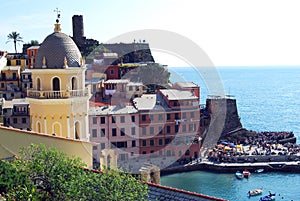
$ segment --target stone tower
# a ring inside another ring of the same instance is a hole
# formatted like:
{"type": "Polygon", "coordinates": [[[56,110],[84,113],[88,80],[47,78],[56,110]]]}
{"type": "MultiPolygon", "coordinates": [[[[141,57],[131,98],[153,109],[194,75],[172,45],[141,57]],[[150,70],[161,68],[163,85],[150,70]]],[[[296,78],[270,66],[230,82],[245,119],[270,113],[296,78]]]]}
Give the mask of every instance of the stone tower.
{"type": "Polygon", "coordinates": [[[90,90],[85,87],[85,69],[84,61],[78,48],[72,39],[67,35],[61,32],[60,25],[58,19],[53,33],[47,36],[41,45],[37,54],[35,64],[31,70],[32,76],[33,88],[27,91],[27,98],[30,104],[31,129],[37,132],[86,141],[89,141],[88,126],[88,111],[90,94],[90,90]]]}
{"type": "Polygon", "coordinates": [[[78,45],[76,46],[82,47],[84,44],[84,31],[83,16],[81,15],[75,15],[72,17],[73,31],[73,39],[76,44],[78,45]]]}

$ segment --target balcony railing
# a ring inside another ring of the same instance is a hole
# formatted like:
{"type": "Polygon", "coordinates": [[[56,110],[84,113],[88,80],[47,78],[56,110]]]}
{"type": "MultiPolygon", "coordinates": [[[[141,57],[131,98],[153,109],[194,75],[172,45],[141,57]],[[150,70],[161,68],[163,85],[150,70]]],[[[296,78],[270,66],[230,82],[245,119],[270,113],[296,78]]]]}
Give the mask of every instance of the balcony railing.
{"type": "Polygon", "coordinates": [[[41,91],[28,89],[27,92],[27,97],[33,98],[44,99],[61,99],[73,97],[80,97],[89,96],[89,88],[86,88],[82,90],[70,90],[52,91],[41,91]]]}

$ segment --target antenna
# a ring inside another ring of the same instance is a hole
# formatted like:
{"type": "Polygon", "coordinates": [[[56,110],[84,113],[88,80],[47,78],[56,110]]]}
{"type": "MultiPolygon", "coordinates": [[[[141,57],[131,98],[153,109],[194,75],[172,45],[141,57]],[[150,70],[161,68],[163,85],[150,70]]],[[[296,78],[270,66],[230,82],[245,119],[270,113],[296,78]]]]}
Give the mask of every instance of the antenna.
{"type": "Polygon", "coordinates": [[[56,23],[59,23],[60,13],[61,11],[57,9],[59,8],[57,8],[53,11],[57,13],[57,16],[56,23]]]}

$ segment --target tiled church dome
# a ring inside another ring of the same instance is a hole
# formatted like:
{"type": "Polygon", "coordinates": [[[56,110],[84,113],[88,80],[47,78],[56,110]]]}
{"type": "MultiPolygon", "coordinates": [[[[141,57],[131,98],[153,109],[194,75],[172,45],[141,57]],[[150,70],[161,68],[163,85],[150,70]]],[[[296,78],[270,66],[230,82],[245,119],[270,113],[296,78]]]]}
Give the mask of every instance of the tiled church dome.
{"type": "Polygon", "coordinates": [[[73,40],[67,35],[63,33],[59,32],[54,32],[46,37],[39,49],[36,58],[34,68],[46,68],[50,69],[61,68],[65,68],[65,59],[66,57],[68,67],[80,67],[81,54],[78,48],[73,40]],[[42,67],[44,64],[44,62],[46,67],[42,67]],[[45,62],[44,60],[45,57],[45,62]]]}

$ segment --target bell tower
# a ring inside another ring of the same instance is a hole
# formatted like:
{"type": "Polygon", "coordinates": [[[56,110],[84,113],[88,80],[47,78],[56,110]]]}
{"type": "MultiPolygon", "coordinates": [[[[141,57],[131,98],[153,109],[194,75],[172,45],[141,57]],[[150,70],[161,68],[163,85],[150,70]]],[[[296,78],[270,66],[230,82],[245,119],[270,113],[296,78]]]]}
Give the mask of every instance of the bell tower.
{"type": "Polygon", "coordinates": [[[27,98],[30,104],[31,130],[41,133],[86,141],[89,141],[88,126],[88,117],[89,99],[91,95],[89,89],[85,87],[85,63],[74,41],[67,35],[61,32],[59,21],[60,15],[57,9],[57,19],[53,33],[47,36],[41,45],[37,54],[34,67],[30,69],[32,76],[33,87],[27,91],[27,98]]]}

